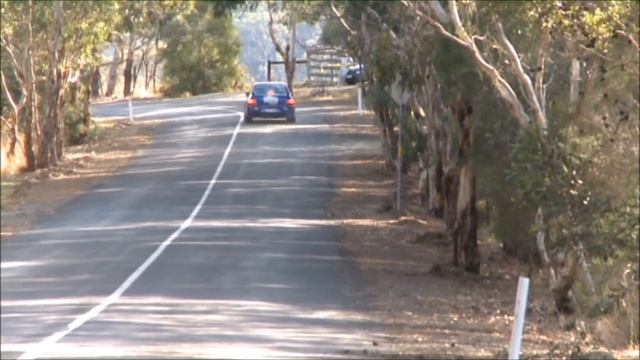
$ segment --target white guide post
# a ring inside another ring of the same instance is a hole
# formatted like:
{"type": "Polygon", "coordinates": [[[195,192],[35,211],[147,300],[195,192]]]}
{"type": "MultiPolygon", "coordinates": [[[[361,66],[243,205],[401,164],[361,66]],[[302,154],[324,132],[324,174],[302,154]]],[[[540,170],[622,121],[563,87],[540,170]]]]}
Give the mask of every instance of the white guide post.
{"type": "Polygon", "coordinates": [[[357,89],[358,101],[358,114],[361,115],[362,115],[363,110],[362,97],[362,88],[360,84],[357,89]]]}
{"type": "Polygon", "coordinates": [[[513,326],[510,346],[508,355],[508,359],[518,360],[520,355],[524,327],[529,284],[529,278],[525,277],[519,277],[516,297],[514,323],[513,326]]]}
{"type": "Polygon", "coordinates": [[[132,122],[133,122],[133,111],[132,100],[130,96],[128,99],[128,101],[129,117],[129,121],[132,122]]]}
{"type": "Polygon", "coordinates": [[[399,111],[399,123],[398,128],[397,163],[397,187],[396,191],[397,197],[396,201],[398,217],[402,216],[402,186],[402,159],[403,155],[402,142],[402,126],[403,106],[404,105],[400,104],[399,111]]]}

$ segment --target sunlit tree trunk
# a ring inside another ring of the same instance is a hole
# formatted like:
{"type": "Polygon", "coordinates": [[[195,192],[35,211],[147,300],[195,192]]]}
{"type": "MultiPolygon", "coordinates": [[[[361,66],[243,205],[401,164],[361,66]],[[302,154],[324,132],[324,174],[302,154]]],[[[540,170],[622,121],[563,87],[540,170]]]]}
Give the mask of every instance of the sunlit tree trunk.
{"type": "Polygon", "coordinates": [[[458,147],[458,161],[461,165],[459,172],[456,212],[456,218],[454,224],[455,241],[458,245],[458,249],[461,254],[462,263],[466,271],[474,273],[479,273],[480,269],[480,257],[477,242],[477,221],[476,198],[476,183],[474,171],[470,160],[472,153],[474,122],[472,108],[471,104],[466,101],[460,101],[457,105],[455,116],[458,124],[458,132],[459,136],[458,147]]]}
{"type": "Polygon", "coordinates": [[[273,14],[275,10],[273,5],[270,1],[267,6],[269,15],[268,29],[270,37],[277,53],[279,54],[283,61],[285,70],[286,81],[291,92],[294,93],[293,84],[296,66],[295,51],[297,20],[294,14],[290,14],[289,16],[287,25],[289,29],[290,38],[285,40],[284,44],[277,39],[274,26],[275,24],[273,14]]]}
{"type": "Polygon", "coordinates": [[[159,53],[158,55],[159,47],[159,39],[157,36],[155,39],[155,45],[154,43],[155,50],[153,64],[151,75],[152,81],[152,87],[154,94],[157,90],[156,82],[156,78],[158,63],[158,59],[159,53]]]}
{"type": "Polygon", "coordinates": [[[24,146],[27,171],[33,171],[37,168],[36,147],[39,142],[40,134],[40,120],[41,116],[39,106],[39,97],[36,82],[37,82],[35,66],[35,57],[33,53],[34,44],[33,37],[33,25],[35,6],[33,0],[29,1],[29,14],[28,18],[29,38],[28,50],[29,64],[28,78],[30,87],[27,92],[27,102],[29,105],[30,114],[29,118],[25,123],[25,142],[24,146]],[[34,138],[35,131],[35,140],[34,138]]]}
{"type": "Polygon", "coordinates": [[[127,53],[125,60],[125,66],[123,76],[124,76],[123,93],[123,97],[126,97],[130,95],[132,87],[133,67],[134,59],[133,54],[134,56],[135,43],[135,39],[133,34],[129,34],[129,43],[127,53]]]}
{"type": "Polygon", "coordinates": [[[107,87],[105,93],[105,97],[112,97],[114,92],[117,80],[117,71],[122,55],[120,47],[117,42],[113,44],[114,46],[114,54],[110,65],[107,82],[107,87]]]}
{"type": "Polygon", "coordinates": [[[49,60],[49,67],[45,87],[46,87],[44,103],[45,112],[42,121],[41,134],[37,158],[37,167],[42,168],[57,164],[58,156],[56,146],[56,141],[59,123],[59,100],[61,89],[62,73],[59,67],[61,58],[62,48],[61,40],[63,21],[63,5],[62,1],[57,1],[54,5],[54,17],[52,27],[49,60]]]}

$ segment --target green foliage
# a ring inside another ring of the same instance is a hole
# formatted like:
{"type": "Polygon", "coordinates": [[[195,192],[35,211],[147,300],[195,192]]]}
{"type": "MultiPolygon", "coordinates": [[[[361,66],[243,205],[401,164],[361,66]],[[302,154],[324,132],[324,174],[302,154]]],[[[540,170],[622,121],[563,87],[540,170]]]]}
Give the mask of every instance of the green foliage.
{"type": "Polygon", "coordinates": [[[349,50],[348,43],[348,33],[336,18],[329,18],[324,22],[320,39],[320,42],[326,45],[340,47],[345,48],[349,50]]]}
{"type": "Polygon", "coordinates": [[[65,136],[66,134],[66,144],[70,145],[74,145],[82,143],[85,139],[85,135],[89,129],[85,129],[84,124],[84,116],[83,112],[79,109],[75,107],[68,107],[64,113],[64,123],[67,130],[65,136]]]}
{"type": "MultiPolygon", "coordinates": [[[[638,105],[640,98],[637,48],[624,34],[637,38],[639,2],[555,2],[541,1],[519,2],[470,2],[459,2],[460,17],[469,34],[477,35],[476,43],[484,57],[511,85],[526,111],[530,112],[524,93],[511,70],[511,65],[496,37],[495,26],[498,21],[521,58],[526,75],[535,81],[541,51],[545,52],[544,83],[546,87],[545,111],[549,126],[545,137],[533,130],[522,130],[510,117],[485,79],[478,75],[477,67],[467,50],[427,28],[420,32],[420,21],[404,13],[399,3],[379,2],[336,3],[344,17],[357,32],[360,28],[359,19],[367,6],[373,8],[402,41],[413,45],[399,48],[392,44],[390,35],[370,16],[371,55],[368,61],[372,86],[368,100],[378,114],[382,108],[393,108],[386,91],[399,75],[405,88],[416,89],[425,83],[429,63],[434,67],[445,108],[461,97],[472,100],[476,120],[476,130],[472,163],[478,174],[479,200],[485,200],[496,210],[492,222],[492,230],[510,252],[520,254],[525,260],[534,250],[535,230],[533,224],[535,210],[542,205],[548,225],[549,248],[562,247],[569,242],[583,242],[591,255],[606,257],[638,251],[638,144],[639,132],[638,105]],[[569,110],[570,67],[574,58],[580,61],[579,98],[576,111],[569,110]],[[546,29],[551,35],[545,49],[540,50],[546,29]]],[[[325,27],[325,39],[347,44],[357,52],[359,44],[346,42],[347,36],[336,21],[325,27]]],[[[442,119],[454,142],[456,125],[444,113],[442,119]]],[[[425,146],[416,132],[415,146],[425,146]]]]}
{"type": "Polygon", "coordinates": [[[238,60],[241,48],[239,37],[233,26],[230,16],[220,16],[211,3],[196,3],[194,10],[175,18],[167,26],[166,34],[171,34],[166,40],[166,46],[160,54],[164,60],[165,86],[163,92],[167,95],[200,94],[228,89],[242,79],[242,72],[238,60]]]}

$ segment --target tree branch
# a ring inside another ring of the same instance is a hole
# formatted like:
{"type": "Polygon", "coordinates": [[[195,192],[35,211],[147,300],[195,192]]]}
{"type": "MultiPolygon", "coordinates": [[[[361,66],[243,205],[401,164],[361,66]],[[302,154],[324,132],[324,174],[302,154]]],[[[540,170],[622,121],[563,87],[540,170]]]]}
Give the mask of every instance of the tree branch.
{"type": "Polygon", "coordinates": [[[428,3],[434,13],[440,22],[445,24],[449,23],[451,19],[444,9],[441,5],[439,1],[430,0],[428,3]]]}
{"type": "Polygon", "coordinates": [[[5,49],[9,55],[13,64],[13,70],[16,75],[17,80],[21,83],[22,86],[24,79],[24,75],[20,68],[20,64],[18,61],[12,48],[9,46],[10,44],[9,40],[4,36],[2,36],[1,41],[2,45],[5,49]]]}
{"type": "Polygon", "coordinates": [[[350,35],[355,37],[356,33],[348,24],[344,18],[344,17],[335,6],[334,1],[332,0],[330,4],[332,11],[337,18],[340,22],[343,27],[349,34],[350,35]]]}
{"type": "Polygon", "coordinates": [[[305,50],[306,53],[307,49],[307,45],[306,45],[301,41],[299,41],[301,40],[297,38],[299,37],[295,37],[295,41],[299,46],[305,50]]]}
{"type": "Polygon", "coordinates": [[[396,42],[398,41],[398,37],[393,30],[389,28],[387,24],[383,21],[380,15],[374,10],[368,6],[366,8],[367,13],[371,15],[375,18],[385,31],[389,33],[395,43],[396,42]]]}
{"type": "Polygon", "coordinates": [[[13,124],[7,119],[3,116],[0,115],[0,119],[4,122],[11,128],[15,127],[14,126],[14,124],[13,124]]]}
{"type": "Polygon", "coordinates": [[[449,7],[450,16],[452,20],[456,34],[460,37],[467,43],[473,43],[472,38],[468,34],[464,28],[460,19],[457,7],[456,1],[448,1],[449,7]]]}
{"type": "MultiPolygon", "coordinates": [[[[9,89],[4,71],[0,70],[0,75],[2,83],[2,87],[5,91],[5,93],[16,115],[16,118],[21,109],[23,108],[26,103],[26,96],[23,95],[19,103],[13,97],[9,90],[9,89]]],[[[22,92],[25,93],[24,84],[20,82],[22,92]]]]}
{"type": "Polygon", "coordinates": [[[514,74],[523,88],[527,102],[528,102],[534,113],[534,117],[539,126],[544,130],[547,126],[546,118],[541,108],[535,92],[530,78],[525,73],[518,55],[515,49],[506,36],[503,29],[502,25],[499,21],[496,26],[499,40],[501,44],[505,49],[511,61],[512,69],[514,74]]]}
{"type": "Polygon", "coordinates": [[[274,26],[273,28],[274,23],[273,14],[273,4],[272,2],[268,2],[267,6],[269,17],[268,28],[270,37],[275,47],[276,51],[280,54],[283,59],[284,60],[285,60],[287,55],[285,49],[284,51],[283,47],[277,39],[275,33],[274,26]]]}
{"type": "Polygon", "coordinates": [[[504,103],[507,109],[523,128],[530,126],[530,119],[513,89],[505,79],[500,74],[497,69],[486,61],[475,44],[474,39],[469,36],[461,23],[457,8],[455,1],[449,1],[450,14],[457,36],[450,33],[438,22],[415,7],[413,3],[406,0],[400,1],[408,8],[413,10],[420,18],[422,18],[439,33],[446,38],[451,40],[461,46],[471,54],[480,72],[488,77],[492,85],[504,103]]]}
{"type": "Polygon", "coordinates": [[[614,33],[627,39],[629,43],[633,45],[636,49],[640,50],[640,45],[637,40],[632,37],[631,34],[625,32],[620,30],[615,30],[614,33]]]}
{"type": "Polygon", "coordinates": [[[426,21],[439,33],[446,38],[453,41],[459,45],[464,47],[468,47],[467,43],[462,40],[449,32],[438,22],[415,7],[413,2],[407,0],[403,0],[400,2],[408,8],[414,11],[418,17],[422,18],[426,21]]]}
{"type": "Polygon", "coordinates": [[[546,91],[544,84],[545,64],[545,60],[550,40],[550,35],[548,29],[545,28],[541,36],[540,43],[538,51],[537,66],[535,80],[535,89],[536,95],[540,103],[541,109],[546,118],[546,91]]]}

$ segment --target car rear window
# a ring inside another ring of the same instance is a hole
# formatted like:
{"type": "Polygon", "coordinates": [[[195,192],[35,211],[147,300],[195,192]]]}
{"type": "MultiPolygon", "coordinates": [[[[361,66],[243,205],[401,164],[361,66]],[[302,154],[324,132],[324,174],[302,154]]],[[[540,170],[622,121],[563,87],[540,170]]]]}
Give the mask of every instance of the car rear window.
{"type": "Polygon", "coordinates": [[[286,85],[280,84],[257,84],[254,86],[253,93],[257,96],[263,96],[267,95],[276,96],[288,96],[289,92],[286,85]]]}

